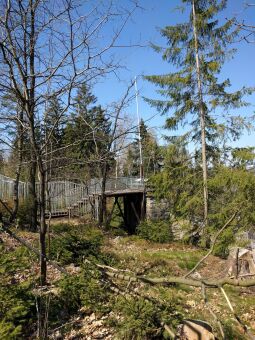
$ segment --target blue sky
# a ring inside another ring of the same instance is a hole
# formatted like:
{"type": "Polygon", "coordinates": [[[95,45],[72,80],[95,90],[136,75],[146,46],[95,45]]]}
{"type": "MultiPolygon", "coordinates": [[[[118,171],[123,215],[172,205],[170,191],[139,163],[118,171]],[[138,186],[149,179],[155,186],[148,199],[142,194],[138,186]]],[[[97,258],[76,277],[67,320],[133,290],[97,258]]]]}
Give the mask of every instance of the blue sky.
{"type": "MultiPolygon", "coordinates": [[[[136,76],[142,75],[159,74],[163,74],[173,70],[172,66],[162,60],[160,55],[155,52],[149,47],[134,47],[132,48],[124,48],[116,50],[116,54],[126,68],[119,71],[118,73],[120,80],[115,77],[111,76],[105,79],[95,86],[94,90],[99,101],[102,105],[106,105],[115,100],[123,93],[128,82],[136,76]]],[[[166,45],[166,41],[160,36],[159,28],[181,22],[185,21],[185,15],[173,9],[178,6],[182,5],[180,0],[140,0],[139,4],[145,9],[137,10],[124,30],[119,43],[124,45],[139,43],[144,46],[149,44],[150,41],[160,45],[166,45]]],[[[231,82],[233,90],[237,90],[243,86],[255,86],[255,80],[254,73],[255,44],[249,44],[243,41],[233,45],[237,50],[233,60],[228,61],[223,68],[222,73],[222,78],[229,78],[231,82]]],[[[158,115],[154,108],[149,107],[142,99],[143,96],[150,98],[156,98],[155,87],[140,77],[138,79],[140,116],[145,120],[147,120],[147,124],[156,131],[159,139],[162,134],[170,133],[162,129],[166,117],[158,115]]],[[[227,18],[237,17],[240,21],[244,19],[247,24],[255,24],[255,6],[244,10],[244,0],[230,0],[227,8],[220,16],[220,20],[227,18]]],[[[249,145],[253,147],[255,135],[253,131],[250,135],[246,134],[234,145],[243,146],[249,145]]],[[[249,102],[253,105],[244,109],[247,114],[251,115],[255,110],[255,94],[249,97],[249,102]]],[[[135,118],[136,108],[134,101],[127,110],[130,116],[135,118]]],[[[118,0],[125,6],[128,0],[118,0]]]]}

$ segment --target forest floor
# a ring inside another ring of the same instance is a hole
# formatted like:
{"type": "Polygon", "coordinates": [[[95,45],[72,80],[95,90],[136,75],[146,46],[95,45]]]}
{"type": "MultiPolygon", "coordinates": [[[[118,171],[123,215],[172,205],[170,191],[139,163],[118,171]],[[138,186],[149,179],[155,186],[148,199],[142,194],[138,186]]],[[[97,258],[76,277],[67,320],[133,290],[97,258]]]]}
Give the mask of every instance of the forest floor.
{"type": "MultiPolygon", "coordinates": [[[[1,276],[0,299],[1,306],[0,335],[2,339],[28,338],[32,339],[36,337],[37,318],[34,304],[39,293],[47,299],[48,330],[49,338],[57,339],[160,339],[168,336],[159,329],[155,329],[159,315],[174,331],[182,319],[197,319],[206,321],[212,326],[215,334],[220,338],[219,327],[204,302],[201,289],[182,285],[162,286],[156,285],[152,286],[145,283],[123,281],[118,275],[109,279],[96,269],[96,265],[101,264],[116,268],[123,273],[131,273],[152,277],[183,276],[205,255],[205,251],[187,244],[177,243],[162,244],[150,242],[135,236],[118,236],[92,228],[87,231],[87,227],[66,224],[53,226],[49,243],[52,258],[69,271],[65,279],[60,272],[51,266],[48,267],[48,283],[47,294],[40,290],[38,282],[39,266],[36,256],[5,234],[1,234],[1,276]],[[20,293],[22,287],[23,296],[28,295],[31,306],[22,300],[20,293]],[[70,239],[69,231],[71,227],[74,236],[70,239]],[[4,310],[8,311],[9,316],[4,315],[4,310]],[[118,289],[123,293],[121,297],[118,293],[118,289]],[[90,274],[86,274],[87,266],[90,274]],[[10,311],[17,316],[11,315],[10,311]]],[[[222,323],[226,339],[246,339],[241,326],[235,319],[219,289],[208,289],[207,296],[211,309],[222,323]]],[[[226,292],[236,312],[247,327],[255,334],[255,288],[226,287],[226,292]]],[[[200,278],[220,278],[226,275],[229,261],[210,255],[195,274],[200,278]]],[[[17,234],[36,247],[38,246],[38,234],[25,231],[14,230],[17,234]]]]}

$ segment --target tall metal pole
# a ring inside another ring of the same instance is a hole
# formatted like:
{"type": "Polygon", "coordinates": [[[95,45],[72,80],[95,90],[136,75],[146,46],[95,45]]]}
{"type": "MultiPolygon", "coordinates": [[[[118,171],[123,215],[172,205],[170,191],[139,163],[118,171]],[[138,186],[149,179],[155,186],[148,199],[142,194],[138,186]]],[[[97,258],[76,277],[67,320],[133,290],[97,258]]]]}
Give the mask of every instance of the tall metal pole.
{"type": "Polygon", "coordinates": [[[141,135],[140,122],[139,109],[138,96],[137,83],[137,79],[135,76],[135,83],[136,101],[136,109],[138,125],[138,142],[139,146],[140,164],[140,180],[143,184],[144,180],[144,174],[143,157],[142,152],[141,135]]]}

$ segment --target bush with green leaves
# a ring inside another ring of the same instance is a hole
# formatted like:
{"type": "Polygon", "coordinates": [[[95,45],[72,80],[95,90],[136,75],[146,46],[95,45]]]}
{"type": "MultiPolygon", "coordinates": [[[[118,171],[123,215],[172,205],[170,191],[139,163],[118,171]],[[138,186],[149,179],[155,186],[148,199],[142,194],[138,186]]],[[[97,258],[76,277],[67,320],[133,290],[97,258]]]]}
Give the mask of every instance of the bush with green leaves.
{"type": "Polygon", "coordinates": [[[61,225],[54,226],[52,239],[50,243],[50,257],[56,261],[63,265],[67,265],[73,263],[77,265],[81,265],[85,259],[90,259],[90,260],[110,265],[116,264],[117,260],[116,256],[113,254],[101,251],[101,247],[103,243],[104,237],[102,230],[96,227],[92,226],[79,225],[79,226],[70,226],[63,224],[59,224],[61,225]]]}
{"type": "Polygon", "coordinates": [[[50,245],[50,256],[59,262],[63,265],[72,263],[81,264],[84,258],[93,257],[98,257],[100,253],[100,248],[102,244],[103,239],[103,235],[99,230],[95,229],[86,232],[80,227],[69,226],[69,231],[59,234],[54,234],[53,238],[50,245]]]}
{"type": "Polygon", "coordinates": [[[121,339],[134,339],[138,340],[153,339],[153,337],[157,335],[159,336],[161,332],[160,327],[160,322],[158,318],[158,312],[152,303],[142,298],[133,298],[119,298],[116,307],[117,312],[121,314],[122,317],[117,324],[117,328],[119,335],[121,339]]]}
{"type": "Polygon", "coordinates": [[[152,242],[167,243],[173,241],[173,237],[171,229],[171,223],[168,221],[163,220],[155,221],[146,220],[141,222],[137,229],[137,234],[141,237],[147,240],[154,241],[152,242]]]}
{"type": "Polygon", "coordinates": [[[216,231],[220,229],[236,211],[236,217],[218,239],[214,253],[223,257],[227,257],[229,246],[235,242],[235,235],[242,231],[254,230],[255,220],[254,204],[255,198],[255,177],[253,172],[248,171],[242,167],[236,168],[230,168],[223,166],[218,166],[213,172],[208,182],[208,186],[211,200],[210,209],[208,234],[214,235],[216,231]]]}
{"type": "MultiPolygon", "coordinates": [[[[68,275],[62,278],[57,284],[57,295],[51,298],[49,312],[48,311],[49,328],[53,329],[68,321],[72,317],[82,311],[84,314],[97,313],[101,314],[108,312],[112,309],[111,296],[108,284],[105,283],[99,270],[93,265],[87,265],[80,273],[73,276],[68,275]]],[[[62,328],[63,333],[66,328],[62,328]]]]}
{"type": "Polygon", "coordinates": [[[23,284],[11,284],[7,285],[1,283],[0,288],[0,339],[15,339],[19,338],[27,332],[29,325],[32,326],[32,322],[35,321],[36,315],[35,304],[35,300],[31,292],[31,285],[27,283],[23,284]]]}
{"type": "Polygon", "coordinates": [[[81,263],[84,258],[92,256],[96,256],[98,255],[101,243],[101,239],[99,238],[89,239],[89,240],[74,234],[66,235],[64,237],[56,238],[52,240],[51,247],[51,256],[62,264],[64,265],[72,263],[77,263],[75,264],[81,263]]]}
{"type": "Polygon", "coordinates": [[[162,326],[163,323],[168,324],[173,324],[176,326],[182,318],[179,312],[176,311],[175,305],[170,302],[169,304],[161,304],[158,300],[156,301],[151,300],[141,297],[128,297],[118,297],[117,302],[114,308],[115,312],[121,317],[112,321],[112,326],[116,328],[120,339],[134,339],[138,340],[155,339],[169,339],[162,326]]]}
{"type": "Polygon", "coordinates": [[[14,339],[25,338],[27,333],[31,327],[36,318],[35,300],[32,291],[32,283],[29,281],[20,282],[14,278],[14,274],[19,272],[21,273],[30,266],[30,262],[29,261],[30,255],[28,251],[25,247],[18,247],[13,250],[5,248],[2,244],[0,248],[1,253],[0,266],[0,339],[7,339],[5,340],[14,339]]]}

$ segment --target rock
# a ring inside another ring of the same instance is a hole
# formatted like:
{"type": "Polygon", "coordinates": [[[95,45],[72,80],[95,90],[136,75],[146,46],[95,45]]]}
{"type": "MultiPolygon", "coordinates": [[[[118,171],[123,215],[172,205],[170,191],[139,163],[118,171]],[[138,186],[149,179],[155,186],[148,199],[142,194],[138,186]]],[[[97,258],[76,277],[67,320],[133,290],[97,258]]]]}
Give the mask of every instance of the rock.
{"type": "Polygon", "coordinates": [[[190,320],[186,319],[188,320],[184,320],[182,325],[180,326],[179,331],[179,339],[184,340],[213,340],[216,338],[215,337],[212,332],[212,328],[210,325],[203,321],[199,320],[190,320]]]}
{"type": "Polygon", "coordinates": [[[78,266],[74,266],[76,265],[72,263],[66,267],[66,270],[71,274],[77,274],[81,272],[81,268],[78,266]]]}
{"type": "Polygon", "coordinates": [[[202,277],[199,272],[196,271],[190,275],[191,278],[199,280],[203,278],[202,277]]]}
{"type": "Polygon", "coordinates": [[[92,313],[89,318],[90,320],[91,321],[97,320],[96,319],[95,313],[92,313]]]}
{"type": "Polygon", "coordinates": [[[195,301],[191,300],[189,301],[187,301],[186,304],[191,307],[194,308],[196,305],[195,301]]]}

